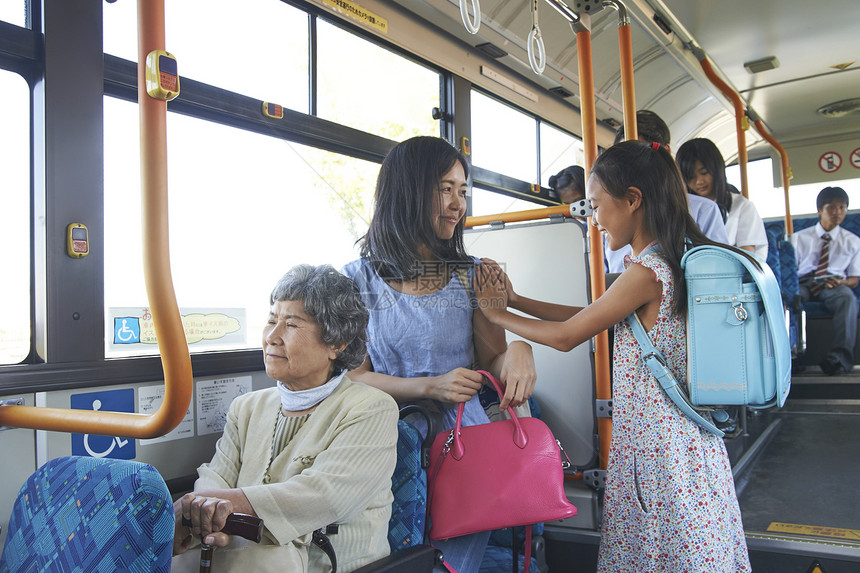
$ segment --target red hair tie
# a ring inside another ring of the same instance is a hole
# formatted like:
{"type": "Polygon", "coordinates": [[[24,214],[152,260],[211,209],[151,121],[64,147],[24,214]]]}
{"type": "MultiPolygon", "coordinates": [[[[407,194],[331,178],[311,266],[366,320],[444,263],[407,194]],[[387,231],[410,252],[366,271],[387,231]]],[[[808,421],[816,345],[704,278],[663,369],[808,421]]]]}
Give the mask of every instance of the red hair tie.
{"type": "Polygon", "coordinates": [[[657,142],[652,142],[651,147],[653,148],[651,149],[657,150],[660,148],[660,144],[657,142]]]}

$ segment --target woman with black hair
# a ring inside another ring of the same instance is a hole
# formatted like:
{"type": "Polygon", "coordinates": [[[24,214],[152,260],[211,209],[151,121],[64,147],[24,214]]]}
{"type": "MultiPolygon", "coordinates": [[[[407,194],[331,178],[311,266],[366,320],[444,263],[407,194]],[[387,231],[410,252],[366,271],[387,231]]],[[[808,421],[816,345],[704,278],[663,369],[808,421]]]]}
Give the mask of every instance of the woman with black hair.
{"type": "Polygon", "coordinates": [[[764,261],[767,257],[767,238],[763,222],[752,202],[735,191],[726,181],[724,160],[719,150],[711,140],[699,138],[686,141],[678,150],[676,158],[689,193],[710,199],[717,203],[725,221],[729,244],[759,255],[764,261]]]}
{"type": "MultiPolygon", "coordinates": [[[[441,419],[442,428],[453,428],[459,403],[465,403],[463,425],[483,424],[489,421],[477,395],[484,381],[474,366],[494,372],[506,388],[501,407],[522,405],[532,393],[536,378],[531,346],[519,340],[506,344],[504,329],[492,325],[476,308],[472,280],[481,261],[466,254],[463,237],[469,167],[464,157],[445,140],[433,137],[415,137],[398,144],[386,157],[379,172],[375,197],[375,210],[367,233],[361,241],[361,258],[346,265],[342,271],[356,281],[371,314],[368,329],[368,356],[363,365],[349,374],[350,378],[386,391],[401,403],[420,401],[441,419]]],[[[488,531],[436,543],[451,566],[461,573],[477,572],[489,537],[488,531]]]]}
{"type": "Polygon", "coordinates": [[[550,187],[554,189],[558,194],[560,203],[569,204],[585,199],[585,188],[584,169],[580,166],[568,166],[557,174],[550,177],[548,182],[550,187]]]}

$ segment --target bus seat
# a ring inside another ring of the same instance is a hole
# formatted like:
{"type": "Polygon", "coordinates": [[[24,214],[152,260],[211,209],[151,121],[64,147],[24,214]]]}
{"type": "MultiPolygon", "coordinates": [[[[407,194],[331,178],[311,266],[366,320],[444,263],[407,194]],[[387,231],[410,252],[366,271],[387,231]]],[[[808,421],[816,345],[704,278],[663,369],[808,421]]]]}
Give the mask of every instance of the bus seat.
{"type": "Polygon", "coordinates": [[[53,459],[34,472],[23,485],[14,504],[5,545],[0,561],[0,573],[55,570],[72,571],[107,571],[130,570],[170,572],[174,523],[173,503],[165,483],[157,470],[148,464],[124,460],[70,456],[53,459]]]}
{"type": "Polygon", "coordinates": [[[435,428],[430,417],[423,408],[411,405],[401,409],[398,424],[397,458],[392,480],[393,501],[388,536],[391,555],[359,568],[355,573],[377,573],[401,571],[412,573],[431,572],[436,565],[441,562],[441,552],[431,546],[423,544],[427,509],[427,492],[426,469],[429,465],[429,448],[435,435],[435,428]],[[405,418],[414,414],[422,417],[427,428],[427,437],[423,439],[419,430],[405,418]]]}
{"type": "MultiPolygon", "coordinates": [[[[794,311],[790,316],[790,330],[792,349],[801,358],[800,365],[816,365],[826,355],[830,329],[831,314],[821,301],[809,301],[801,305],[798,293],[797,261],[793,245],[788,241],[784,240],[779,243],[779,253],[782,275],[780,284],[784,299],[794,301],[791,307],[794,311]]],[[[841,225],[844,229],[860,236],[860,212],[849,212],[841,225]]],[[[819,220],[817,215],[793,218],[794,233],[815,225],[819,220]]],[[[772,227],[776,227],[781,231],[784,227],[781,221],[766,222],[766,230],[770,233],[772,227]]],[[[860,357],[860,336],[855,347],[855,357],[860,357]]],[[[853,289],[860,302],[860,284],[853,289]]]]}
{"type": "Polygon", "coordinates": [[[777,283],[781,285],[782,268],[779,248],[779,244],[784,236],[784,230],[781,224],[772,224],[765,227],[768,246],[768,252],[766,262],[771,269],[777,281],[777,283]]]}
{"type": "Polygon", "coordinates": [[[392,491],[394,498],[389,526],[388,540],[392,553],[423,543],[427,505],[426,495],[427,489],[426,474],[421,464],[422,437],[413,425],[401,419],[398,424],[397,460],[392,480],[392,491]]]}

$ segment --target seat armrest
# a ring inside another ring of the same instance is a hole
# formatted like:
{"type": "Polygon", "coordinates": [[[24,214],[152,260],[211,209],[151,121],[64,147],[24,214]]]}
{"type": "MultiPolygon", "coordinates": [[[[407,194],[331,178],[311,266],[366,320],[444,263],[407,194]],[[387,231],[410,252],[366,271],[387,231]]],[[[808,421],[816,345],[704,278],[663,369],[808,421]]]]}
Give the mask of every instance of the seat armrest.
{"type": "Polygon", "coordinates": [[[441,564],[443,554],[439,550],[428,545],[417,545],[405,549],[357,569],[353,573],[431,573],[437,564],[441,564]]]}

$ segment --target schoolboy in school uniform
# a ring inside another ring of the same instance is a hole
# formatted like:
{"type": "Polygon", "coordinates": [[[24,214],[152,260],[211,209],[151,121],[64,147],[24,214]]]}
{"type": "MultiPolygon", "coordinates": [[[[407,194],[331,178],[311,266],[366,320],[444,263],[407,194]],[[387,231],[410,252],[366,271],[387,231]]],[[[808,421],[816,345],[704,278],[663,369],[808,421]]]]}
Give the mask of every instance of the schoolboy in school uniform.
{"type": "Polygon", "coordinates": [[[833,337],[830,349],[820,365],[823,372],[830,376],[850,371],[853,367],[857,327],[858,301],[853,289],[860,280],[860,237],[840,226],[846,215],[849,202],[847,193],[841,187],[826,187],[817,196],[818,223],[814,226],[795,233],[800,295],[802,301],[820,300],[833,315],[833,337]]]}

